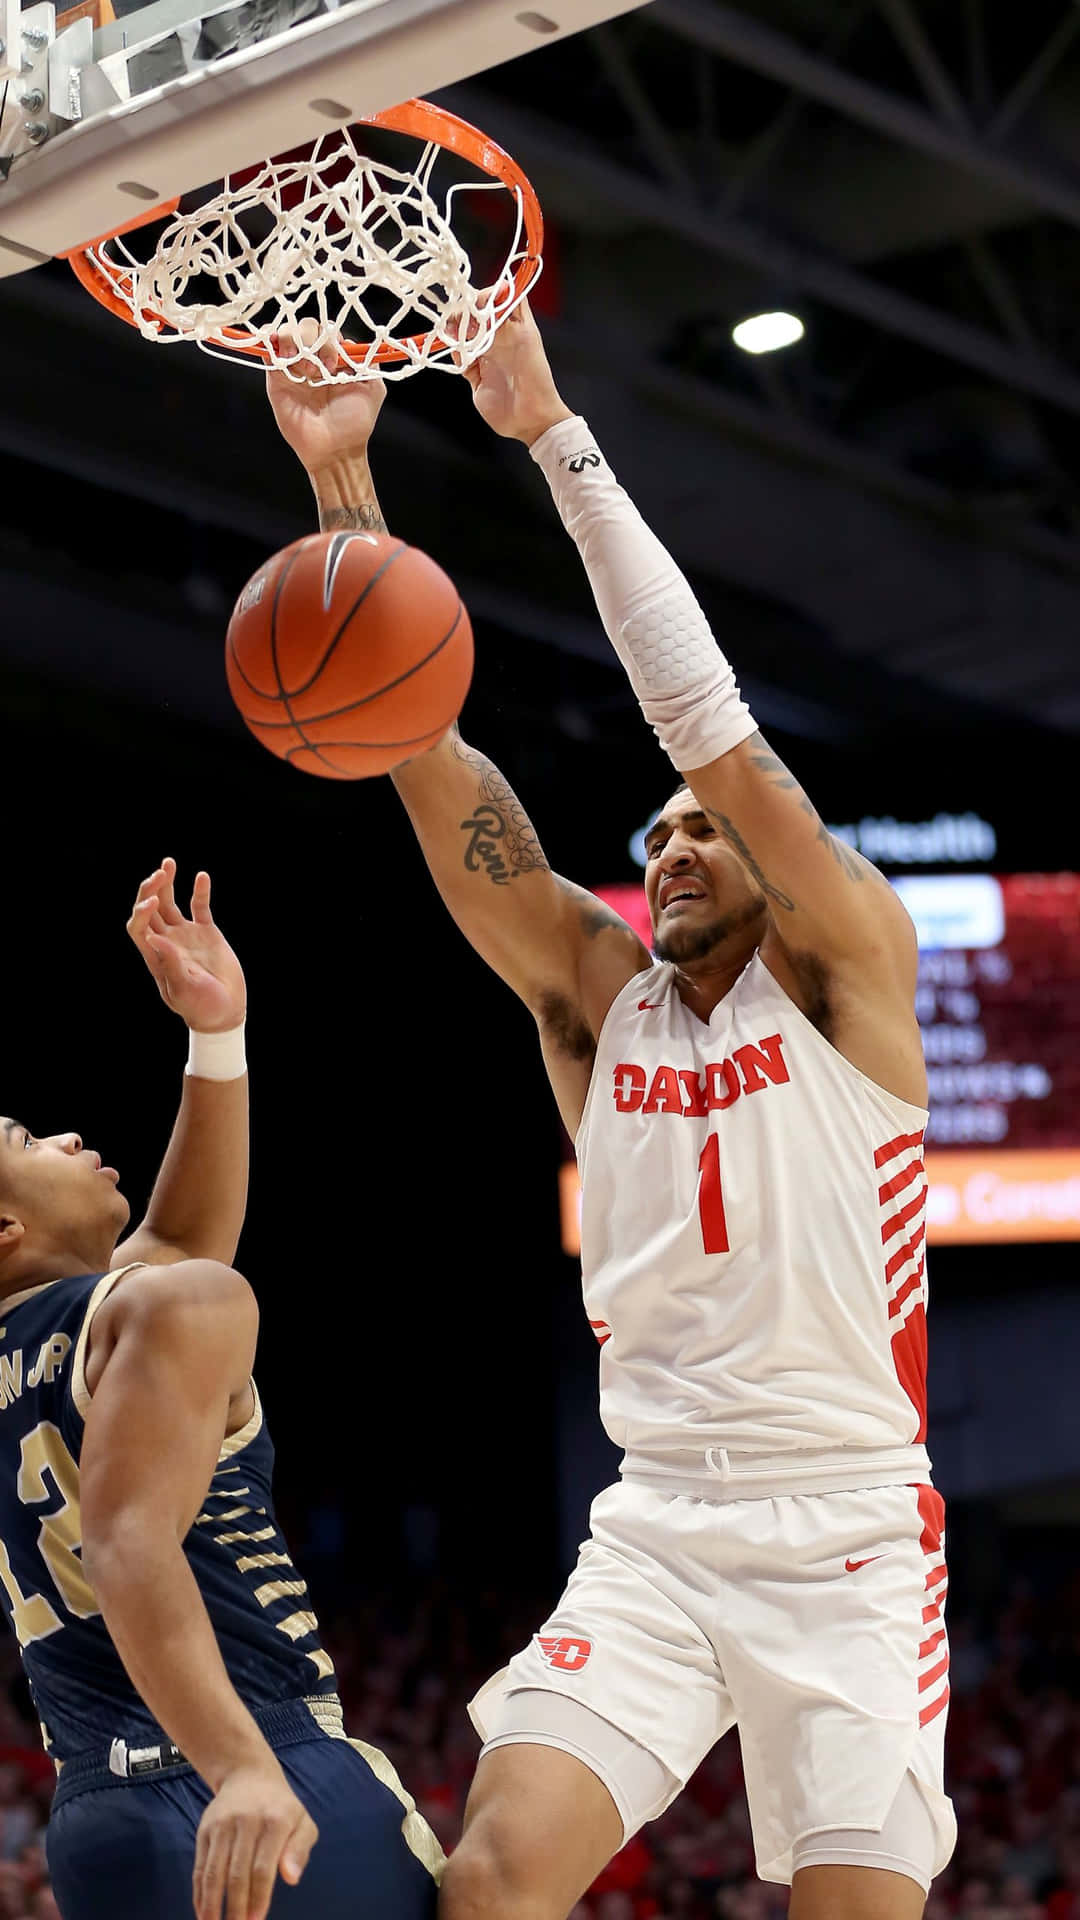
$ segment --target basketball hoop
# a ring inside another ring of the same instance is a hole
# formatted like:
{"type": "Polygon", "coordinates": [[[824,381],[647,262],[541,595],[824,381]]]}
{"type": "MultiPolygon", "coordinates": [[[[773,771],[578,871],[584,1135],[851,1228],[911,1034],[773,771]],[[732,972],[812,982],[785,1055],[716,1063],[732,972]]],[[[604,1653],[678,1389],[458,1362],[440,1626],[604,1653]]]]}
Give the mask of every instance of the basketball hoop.
{"type": "Polygon", "coordinates": [[[123,227],[66,253],[78,279],[107,309],[158,343],[189,340],[218,357],[276,368],[300,383],[337,384],[359,377],[405,378],[429,366],[454,372],[486,353],[500,324],[524,298],[542,270],[543,221],[536,193],[514,160],[476,128],[427,101],[411,100],[323,135],[307,148],[228,175],[211,197],[189,211],[179,198],[156,206],[123,227]],[[452,222],[467,194],[495,192],[510,195],[506,258],[485,289],[473,285],[471,259],[452,222]],[[358,139],[365,127],[410,136],[424,144],[415,167],[397,168],[364,152],[358,139]],[[484,176],[435,190],[432,179],[437,162],[449,152],[484,176]],[[332,369],[318,357],[323,348],[340,348],[332,369]],[[141,234],[150,248],[143,259],[129,237],[141,234]],[[143,230],[162,224],[155,238],[143,230]]]}

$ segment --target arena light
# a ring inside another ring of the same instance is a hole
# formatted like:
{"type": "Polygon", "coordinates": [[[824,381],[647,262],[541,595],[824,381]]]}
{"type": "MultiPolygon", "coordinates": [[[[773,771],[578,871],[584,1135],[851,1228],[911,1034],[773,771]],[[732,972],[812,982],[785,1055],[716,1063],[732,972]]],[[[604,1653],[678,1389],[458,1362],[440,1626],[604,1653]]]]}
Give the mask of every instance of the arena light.
{"type": "Polygon", "coordinates": [[[805,329],[802,321],[795,314],[779,311],[759,314],[743,320],[733,328],[732,337],[736,345],[749,354],[758,355],[773,352],[795,344],[804,337],[805,329]]]}

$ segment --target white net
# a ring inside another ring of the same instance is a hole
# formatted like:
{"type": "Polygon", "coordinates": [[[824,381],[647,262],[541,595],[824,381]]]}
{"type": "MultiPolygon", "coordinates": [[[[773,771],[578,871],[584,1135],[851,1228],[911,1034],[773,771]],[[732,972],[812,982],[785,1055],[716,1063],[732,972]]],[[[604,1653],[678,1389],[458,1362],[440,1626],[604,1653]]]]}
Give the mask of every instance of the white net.
{"type": "Polygon", "coordinates": [[[352,128],[324,135],[303,157],[270,160],[226,179],[212,198],[169,219],[147,258],[137,258],[138,234],[98,242],[88,255],[148,339],[194,341],[207,352],[277,368],[300,383],[333,384],[371,375],[400,380],[428,367],[456,370],[486,352],[498,327],[524,296],[542,264],[527,249],[522,190],[499,179],[456,180],[435,197],[431,175],[444,149],[427,142],[414,169],[399,169],[360,151],[352,128]],[[452,225],[463,195],[502,195],[507,208],[505,258],[483,288],[473,284],[471,256],[452,225]]]}

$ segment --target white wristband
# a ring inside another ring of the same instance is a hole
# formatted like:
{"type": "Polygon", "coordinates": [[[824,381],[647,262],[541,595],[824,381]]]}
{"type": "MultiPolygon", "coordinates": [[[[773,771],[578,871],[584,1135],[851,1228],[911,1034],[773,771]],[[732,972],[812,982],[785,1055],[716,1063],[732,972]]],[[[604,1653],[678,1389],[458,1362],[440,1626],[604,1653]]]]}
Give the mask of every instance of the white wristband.
{"type": "Polygon", "coordinates": [[[241,1078],[247,1071],[245,1048],[245,1024],[241,1024],[235,1028],[224,1032],[211,1032],[189,1031],[189,1053],[185,1071],[189,1076],[216,1081],[227,1081],[241,1078]]]}
{"type": "Polygon", "coordinates": [[[619,484],[580,416],[557,423],[531,445],[531,457],[544,473],[563,523],[579,548],[605,629],[660,743],[679,771],[698,768],[725,754],[755,732],[757,725],[740,695],[735,678],[684,575],[619,484]]]}

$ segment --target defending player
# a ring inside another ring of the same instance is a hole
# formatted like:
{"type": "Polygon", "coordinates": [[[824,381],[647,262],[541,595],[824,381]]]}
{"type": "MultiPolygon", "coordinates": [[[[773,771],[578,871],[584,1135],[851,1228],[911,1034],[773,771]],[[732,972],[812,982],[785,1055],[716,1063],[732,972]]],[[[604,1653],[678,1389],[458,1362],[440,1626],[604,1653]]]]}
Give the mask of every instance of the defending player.
{"type": "Polygon", "coordinates": [[[191,1920],[193,1893],[197,1920],[259,1920],[285,1912],[301,1920],[433,1920],[439,1847],[383,1756],[345,1740],[331,1662],[321,1646],[317,1621],[275,1521],[270,1488],[273,1452],[251,1375],[258,1317],[252,1291],[231,1265],[243,1219],[247,1184],[247,1091],[243,1039],[245,978],[210,914],[208,876],[197,876],[190,921],[176,907],[171,860],[141,885],[128,928],[168,1003],[192,1031],[179,1117],[144,1221],[117,1245],[130,1213],[114,1172],[73,1133],[37,1138],[13,1118],[0,1127],[0,1583],[59,1779],[46,1840],[51,1877],[64,1920],[191,1920]]]}
{"type": "MultiPolygon", "coordinates": [[[[941,1501],[930,1485],[925,1438],[924,1240],[926,1081],[914,1006],[916,937],[896,894],[868,863],[832,839],[802,790],[762,739],[685,580],[616,482],[587,426],[559,398],[532,318],[522,306],[469,375],[478,409],[495,431],[529,446],[584,561],[605,628],[682,780],[648,832],[646,881],[657,963],[624,923],[583,890],[551,874],[529,820],[502,775],[455,732],[393,775],[441,894],[464,934],[535,1014],[545,1063],[583,1172],[582,1260],[586,1310],[600,1342],[601,1415],[625,1453],[620,1482],[593,1503],[590,1540],[551,1619],[472,1705],[485,1745],[441,1897],[444,1920],[561,1920],[626,1836],[662,1811],[724,1730],[739,1725],[759,1874],[792,1887],[792,1920],[919,1920],[931,1879],[949,1860],[956,1828],[941,1782],[947,1682],[941,1501]],[[497,877],[469,856],[479,808],[503,856],[497,877]]],[[[305,390],[276,376],[269,389],[281,431],[310,471],[324,526],[381,527],[366,442],[382,395],[370,388],[305,390]]]]}

